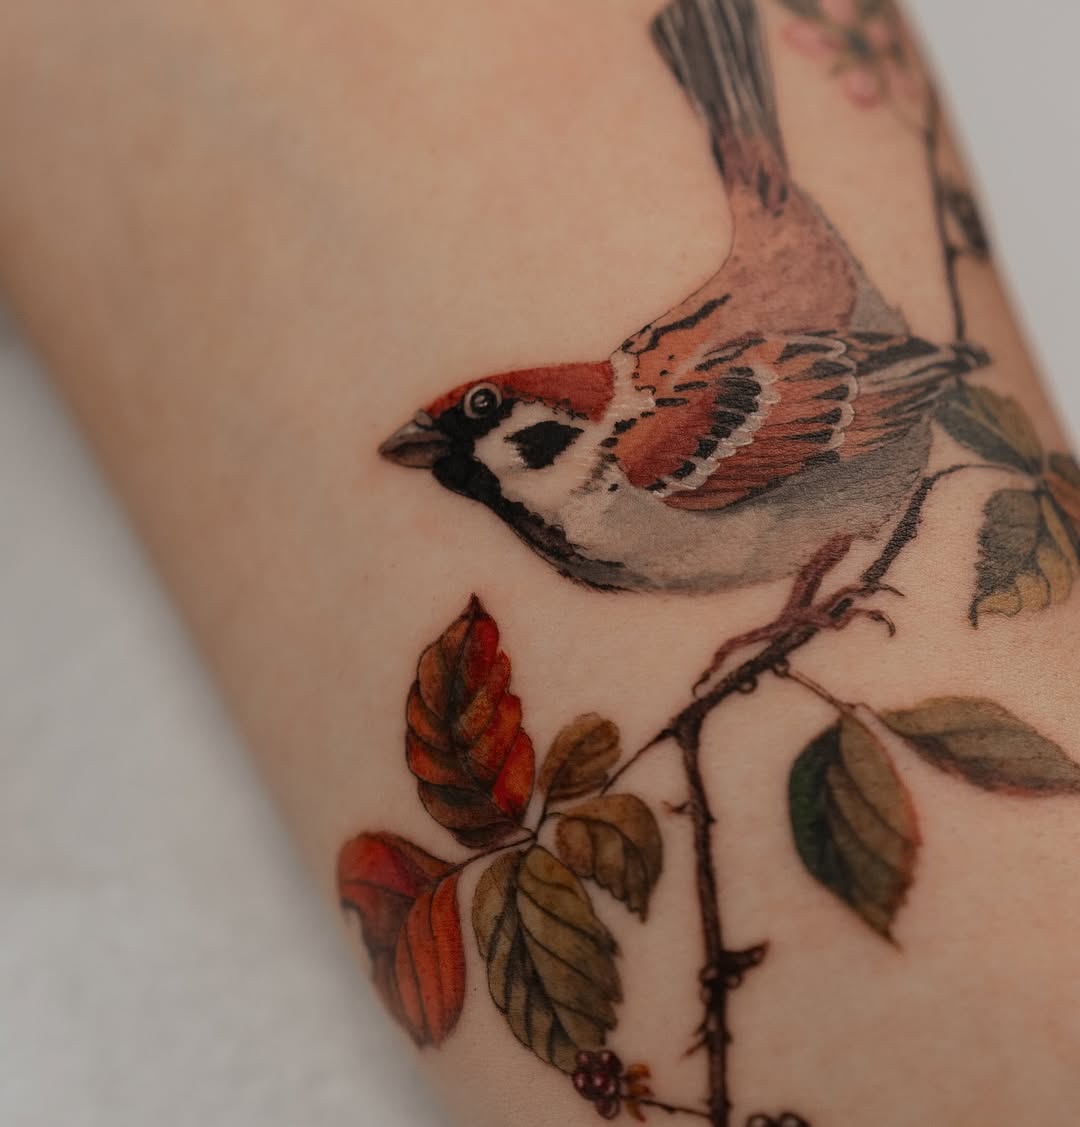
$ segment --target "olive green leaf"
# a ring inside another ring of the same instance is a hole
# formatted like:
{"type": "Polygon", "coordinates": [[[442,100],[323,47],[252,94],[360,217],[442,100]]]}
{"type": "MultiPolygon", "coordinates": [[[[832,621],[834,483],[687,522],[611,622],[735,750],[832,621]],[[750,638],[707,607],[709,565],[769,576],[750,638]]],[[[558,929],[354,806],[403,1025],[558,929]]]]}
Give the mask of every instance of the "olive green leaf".
{"type": "Polygon", "coordinates": [[[577,718],[561,730],[551,745],[540,772],[538,785],[551,802],[579,797],[600,789],[607,779],[609,770],[618,760],[621,754],[619,730],[614,723],[595,714],[587,714],[577,718]]]}
{"type": "Polygon", "coordinates": [[[1057,503],[1044,491],[1004,490],[992,495],[984,509],[984,523],[979,535],[979,557],[976,567],[976,590],[970,609],[971,622],[976,626],[984,614],[1016,615],[1025,610],[1041,610],[1066,600],[1080,572],[1080,564],[1074,532],[1069,529],[1057,503]]]}
{"type": "Polygon", "coordinates": [[[782,5],[796,15],[806,19],[821,19],[823,15],[820,0],[781,0],[782,5]]]}
{"type": "Polygon", "coordinates": [[[593,879],[645,920],[650,896],[661,873],[663,853],[661,834],[655,818],[646,804],[633,795],[621,794],[597,798],[569,810],[558,823],[556,843],[559,856],[577,876],[593,879]]]}
{"type": "Polygon", "coordinates": [[[547,850],[538,847],[502,855],[482,875],[474,895],[473,922],[479,949],[486,962],[490,994],[516,1037],[542,1060],[570,1073],[578,1050],[599,1048],[616,1022],[614,1007],[621,999],[621,987],[615,963],[616,943],[594,912],[585,890],[575,876],[547,850]]]}
{"type": "Polygon", "coordinates": [[[1080,465],[1074,457],[1060,453],[1052,453],[1048,460],[1048,466],[1045,476],[1046,483],[1058,507],[1066,518],[1076,546],[1080,551],[1080,465]]]}
{"type": "Polygon", "coordinates": [[[994,701],[978,698],[945,697],[926,701],[911,709],[889,712],[880,717],[886,725],[909,743],[926,761],[987,791],[1026,796],[1080,794],[1080,767],[1057,746],[994,701]]]}
{"type": "Polygon", "coordinates": [[[957,228],[962,248],[980,260],[986,260],[991,252],[989,238],[975,199],[971,192],[959,184],[948,182],[942,185],[943,202],[948,213],[952,218],[957,228]]]}
{"type": "Polygon", "coordinates": [[[881,742],[866,727],[849,716],[819,735],[803,752],[794,764],[789,781],[789,807],[797,852],[811,875],[848,905],[879,934],[891,940],[891,927],[912,883],[916,854],[920,841],[917,823],[910,797],[881,742]]]}
{"type": "Polygon", "coordinates": [[[940,401],[936,417],[951,437],[986,460],[1033,474],[1040,472],[1043,454],[1042,447],[1030,418],[1015,399],[999,395],[984,387],[964,383],[940,401]]]}
{"type": "Polygon", "coordinates": [[[873,19],[881,17],[887,17],[895,14],[895,6],[893,0],[858,0],[857,7],[858,15],[863,19],[873,19]]]}

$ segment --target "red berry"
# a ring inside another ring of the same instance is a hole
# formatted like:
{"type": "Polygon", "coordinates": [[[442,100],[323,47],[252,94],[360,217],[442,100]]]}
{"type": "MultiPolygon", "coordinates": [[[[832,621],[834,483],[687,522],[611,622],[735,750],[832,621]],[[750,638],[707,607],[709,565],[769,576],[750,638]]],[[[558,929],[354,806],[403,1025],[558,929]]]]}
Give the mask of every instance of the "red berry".
{"type": "Polygon", "coordinates": [[[598,1063],[604,1068],[609,1071],[614,1075],[620,1075],[623,1070],[622,1062],[618,1056],[613,1052],[609,1050],[604,1050],[598,1054],[598,1063]]]}
{"type": "Polygon", "coordinates": [[[595,1106],[598,1114],[605,1119],[613,1119],[617,1117],[621,1110],[620,1100],[612,1098],[598,1101],[595,1106]]]}
{"type": "Polygon", "coordinates": [[[608,1074],[602,1071],[594,1069],[586,1074],[586,1081],[585,1092],[589,1098],[595,1099],[607,1096],[608,1094],[606,1090],[609,1079],[608,1074]]]}
{"type": "Polygon", "coordinates": [[[601,1098],[608,1099],[614,1098],[618,1096],[620,1091],[620,1082],[619,1077],[611,1073],[607,1073],[599,1090],[599,1094],[601,1098]]]}
{"type": "Polygon", "coordinates": [[[574,1072],[572,1079],[573,1085],[578,1092],[587,1098],[592,1098],[587,1094],[587,1089],[589,1085],[589,1074],[580,1069],[574,1072]]]}
{"type": "Polygon", "coordinates": [[[593,1064],[596,1054],[587,1050],[581,1050],[576,1053],[575,1062],[578,1068],[583,1069],[587,1068],[593,1064]]]}

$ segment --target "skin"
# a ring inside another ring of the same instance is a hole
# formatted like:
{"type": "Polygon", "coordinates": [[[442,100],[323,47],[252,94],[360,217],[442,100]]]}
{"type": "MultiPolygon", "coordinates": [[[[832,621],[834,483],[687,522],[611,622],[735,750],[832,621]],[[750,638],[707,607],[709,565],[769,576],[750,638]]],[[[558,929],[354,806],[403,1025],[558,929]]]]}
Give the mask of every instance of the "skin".
{"type": "MultiPolygon", "coordinates": [[[[630,0],[390,5],[238,0],[157,4],[40,0],[0,5],[0,144],[21,157],[0,181],[0,285],[55,373],[179,601],[329,900],[338,845],[361,827],[389,828],[449,856],[449,838],[424,817],[402,759],[402,707],[418,654],[477,590],[498,619],[530,730],[543,747],[569,717],[592,710],[616,718],[634,748],[686,700],[692,679],[723,638],[768,620],[784,603],[784,582],[691,599],[594,593],[561,578],[481,508],[379,458],[378,443],[417,406],[481,372],[597,356],[708,278],[731,240],[728,207],[699,129],[644,34],[657,4],[630,0]]],[[[898,928],[899,952],[879,943],[804,875],[792,850],[781,799],[791,759],[832,714],[796,685],[771,685],[767,699],[736,700],[711,722],[705,769],[716,799],[726,914],[737,941],[772,940],[770,969],[737,997],[737,1087],[827,1123],[1058,1123],[1077,1098],[1080,895],[1072,803],[992,801],[907,758],[899,767],[925,822],[919,881],[898,928]]],[[[864,622],[806,648],[798,667],[855,699],[899,703],[950,693],[992,696],[1080,757],[1073,671],[1080,656],[1080,593],[1050,614],[968,625],[976,535],[985,495],[1007,475],[958,477],[929,507],[919,540],[889,578],[905,590],[895,642],[864,622]]],[[[889,114],[865,114],[809,58],[774,52],[790,161],[890,301],[929,339],[949,340],[951,326],[920,146],[889,114]]],[[[689,896],[690,848],[675,816],[662,822],[668,856],[647,929],[602,908],[625,951],[620,1052],[654,1062],[665,1093],[697,1093],[700,1064],[676,1059],[695,1022],[700,942],[689,896]]],[[[589,1106],[515,1043],[485,998],[474,948],[467,944],[471,987],[461,1029],[424,1060],[454,1115],[476,1127],[596,1123],[589,1106]]],[[[983,383],[1023,401],[1047,446],[1065,447],[991,269],[961,266],[971,336],[996,358],[983,383]]],[[[675,759],[661,750],[635,771],[634,789],[658,807],[684,798],[675,759]]],[[[781,15],[765,8],[775,47],[781,15]]]]}

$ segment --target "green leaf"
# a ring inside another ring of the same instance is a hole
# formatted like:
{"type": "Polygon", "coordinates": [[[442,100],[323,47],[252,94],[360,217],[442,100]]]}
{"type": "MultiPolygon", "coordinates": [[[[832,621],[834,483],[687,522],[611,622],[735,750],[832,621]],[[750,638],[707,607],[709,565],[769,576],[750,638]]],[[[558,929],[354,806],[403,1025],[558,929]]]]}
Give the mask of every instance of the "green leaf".
{"type": "Polygon", "coordinates": [[[571,809],[560,819],[556,834],[556,843],[559,856],[578,877],[594,880],[645,920],[649,899],[662,870],[663,849],[660,831],[655,818],[646,804],[633,795],[619,794],[598,798],[571,809]]]}
{"type": "Polygon", "coordinates": [[[993,494],[984,508],[984,523],[979,535],[979,556],[976,568],[976,588],[970,610],[971,621],[976,626],[984,614],[1016,615],[1023,611],[1036,611],[1066,601],[1080,572],[1080,564],[1074,532],[1067,525],[1059,506],[1048,493],[1041,491],[1006,490],[993,494]]]}
{"type": "Polygon", "coordinates": [[[935,416],[952,438],[988,461],[1011,467],[1035,475],[1041,468],[1043,453],[1042,446],[1030,418],[1015,399],[1001,396],[985,387],[964,383],[942,399],[935,416]]]}
{"type": "Polygon", "coordinates": [[[1045,480],[1056,505],[1067,525],[1075,548],[1080,552],[1080,465],[1074,457],[1060,453],[1053,453],[1049,457],[1045,480]]]}
{"type": "Polygon", "coordinates": [[[880,17],[895,16],[895,6],[893,0],[857,0],[857,14],[863,19],[874,19],[880,17]]]}
{"type": "Polygon", "coordinates": [[[963,247],[977,258],[984,260],[988,258],[991,252],[989,238],[977,204],[971,192],[959,184],[945,183],[942,189],[944,205],[954,221],[963,247]]]}
{"type": "Polygon", "coordinates": [[[547,850],[536,846],[528,851],[503,854],[482,875],[474,895],[473,922],[479,949],[486,962],[490,994],[516,1037],[542,1060],[570,1073],[574,1070],[577,1050],[599,1048],[616,1024],[614,1007],[621,999],[621,987],[615,962],[616,942],[594,913],[586,892],[575,876],[547,850]]]}
{"type": "Polygon", "coordinates": [[[608,778],[608,770],[620,759],[621,751],[619,731],[614,723],[595,714],[589,714],[579,717],[562,729],[554,740],[541,769],[538,784],[541,790],[553,801],[580,797],[600,789],[608,778]]]}
{"type": "Polygon", "coordinates": [[[847,716],[839,723],[826,730],[806,748],[793,766],[789,782],[790,816],[797,850],[809,873],[850,907],[879,934],[891,939],[891,927],[912,883],[916,854],[920,839],[912,802],[883,745],[864,725],[847,716]]]}
{"type": "Polygon", "coordinates": [[[1080,490],[1080,464],[1074,456],[1058,452],[1050,453],[1048,461],[1051,472],[1059,476],[1074,489],[1080,490]]]}
{"type": "Polygon", "coordinates": [[[814,20],[821,20],[823,16],[820,0],[780,0],[783,6],[796,15],[802,18],[814,20]]]}
{"type": "Polygon", "coordinates": [[[909,743],[923,758],[946,772],[988,791],[1027,796],[1043,796],[1080,793],[1080,767],[1059,747],[995,702],[979,698],[948,697],[925,701],[914,708],[887,713],[881,717],[885,724],[909,743]]]}

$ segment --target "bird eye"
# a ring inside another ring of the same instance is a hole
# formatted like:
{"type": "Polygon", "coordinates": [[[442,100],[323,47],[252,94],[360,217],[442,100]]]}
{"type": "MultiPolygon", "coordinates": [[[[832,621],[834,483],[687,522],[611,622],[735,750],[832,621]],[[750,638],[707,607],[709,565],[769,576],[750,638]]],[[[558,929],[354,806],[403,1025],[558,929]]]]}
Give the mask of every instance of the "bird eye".
{"type": "Polygon", "coordinates": [[[479,384],[470,389],[463,398],[462,406],[467,418],[478,419],[488,417],[498,410],[502,402],[502,395],[498,388],[492,384],[479,384]]]}

